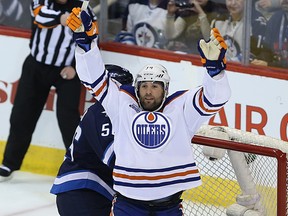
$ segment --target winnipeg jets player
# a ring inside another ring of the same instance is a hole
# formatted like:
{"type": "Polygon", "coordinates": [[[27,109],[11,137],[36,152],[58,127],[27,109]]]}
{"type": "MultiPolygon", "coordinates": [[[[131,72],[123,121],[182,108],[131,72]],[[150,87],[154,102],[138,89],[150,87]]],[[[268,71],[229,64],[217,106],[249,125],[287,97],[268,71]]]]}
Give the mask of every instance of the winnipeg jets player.
{"type": "Polygon", "coordinates": [[[90,32],[96,32],[88,14],[84,11],[74,8],[67,21],[68,26],[74,31],[83,25],[85,32],[74,32],[73,36],[78,46],[75,53],[77,72],[82,82],[91,92],[94,97],[101,102],[111,120],[115,134],[114,139],[114,150],[116,158],[113,174],[113,187],[116,192],[112,212],[115,216],[134,216],[155,215],[182,216],[181,201],[181,195],[182,191],[201,185],[201,178],[196,164],[191,146],[191,139],[202,124],[221,109],[230,98],[230,89],[225,69],[226,64],[225,55],[227,47],[222,37],[217,29],[212,29],[209,42],[202,40],[198,43],[203,64],[208,69],[204,76],[203,85],[195,89],[180,91],[168,96],[170,78],[165,67],[157,64],[146,65],[137,75],[134,83],[135,87],[125,86],[118,87],[109,77],[104,65],[95,39],[97,35],[90,32]]]}
{"type": "MultiPolygon", "coordinates": [[[[115,156],[113,153],[113,139],[111,122],[100,102],[97,101],[89,107],[83,116],[75,132],[72,144],[65,155],[65,159],[62,164],[50,192],[57,195],[57,205],[58,211],[61,216],[83,216],[94,215],[109,216],[111,210],[112,200],[115,193],[112,188],[112,170],[115,160],[115,156]]],[[[132,85],[133,81],[133,76],[129,71],[119,66],[113,65],[104,65],[108,72],[109,77],[124,85],[132,85]]]]}

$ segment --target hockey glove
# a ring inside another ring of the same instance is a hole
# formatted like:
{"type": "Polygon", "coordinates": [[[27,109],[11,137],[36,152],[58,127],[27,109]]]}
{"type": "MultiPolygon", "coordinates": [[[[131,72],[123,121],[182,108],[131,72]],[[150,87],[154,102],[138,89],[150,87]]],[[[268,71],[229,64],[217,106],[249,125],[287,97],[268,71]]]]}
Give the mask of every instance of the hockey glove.
{"type": "Polygon", "coordinates": [[[223,70],[226,68],[226,61],[225,54],[227,50],[227,46],[223,38],[216,27],[211,30],[210,39],[206,42],[205,40],[201,39],[198,44],[198,50],[201,56],[201,61],[206,68],[210,76],[213,77],[218,74],[223,70]]]}
{"type": "Polygon", "coordinates": [[[79,8],[73,8],[72,11],[67,19],[66,23],[69,28],[73,31],[73,39],[79,47],[80,47],[87,52],[91,49],[91,44],[92,40],[96,38],[98,34],[98,31],[97,24],[93,22],[92,21],[91,17],[88,15],[86,11],[80,11],[82,10],[78,7],[79,8]]]}

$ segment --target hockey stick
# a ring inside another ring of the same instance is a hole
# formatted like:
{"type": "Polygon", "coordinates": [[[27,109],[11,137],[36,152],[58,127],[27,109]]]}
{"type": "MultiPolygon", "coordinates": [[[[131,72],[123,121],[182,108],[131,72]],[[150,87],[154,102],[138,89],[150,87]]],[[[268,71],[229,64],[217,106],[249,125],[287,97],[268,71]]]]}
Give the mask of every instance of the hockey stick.
{"type": "MultiPolygon", "coordinates": [[[[81,11],[83,11],[87,10],[89,4],[89,0],[85,0],[85,2],[84,0],[81,7],[81,11]]],[[[75,30],[75,32],[84,32],[85,31],[84,28],[83,23],[80,27],[75,30]]],[[[81,19],[80,17],[80,13],[78,17],[81,19]]]]}
{"type": "Polygon", "coordinates": [[[81,11],[83,11],[87,9],[89,4],[89,0],[85,0],[85,2],[84,0],[81,7],[81,11]]]}

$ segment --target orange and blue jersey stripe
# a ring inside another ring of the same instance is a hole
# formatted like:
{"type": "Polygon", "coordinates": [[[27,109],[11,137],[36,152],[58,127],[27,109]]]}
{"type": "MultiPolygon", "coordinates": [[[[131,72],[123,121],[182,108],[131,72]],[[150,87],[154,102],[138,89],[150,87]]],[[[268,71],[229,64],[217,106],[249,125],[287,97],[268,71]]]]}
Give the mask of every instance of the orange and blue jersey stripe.
{"type": "Polygon", "coordinates": [[[200,181],[200,175],[197,167],[195,163],[188,164],[170,167],[157,169],[140,169],[124,167],[115,165],[113,172],[114,184],[116,185],[130,187],[135,188],[149,188],[180,184],[190,182],[200,181]]]}

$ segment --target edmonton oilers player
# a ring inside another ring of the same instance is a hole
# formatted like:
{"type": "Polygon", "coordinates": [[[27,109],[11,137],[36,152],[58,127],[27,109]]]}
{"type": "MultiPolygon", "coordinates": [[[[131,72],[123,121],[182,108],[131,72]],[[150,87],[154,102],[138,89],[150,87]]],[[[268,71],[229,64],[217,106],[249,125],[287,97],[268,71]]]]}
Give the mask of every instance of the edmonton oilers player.
{"type": "Polygon", "coordinates": [[[134,83],[135,87],[129,86],[118,87],[109,77],[108,71],[106,70],[97,44],[96,35],[92,37],[87,35],[86,32],[91,32],[91,19],[85,11],[73,10],[67,20],[68,26],[72,29],[74,38],[78,46],[75,52],[77,72],[82,82],[97,100],[101,102],[112,122],[114,134],[114,151],[116,158],[113,173],[113,189],[117,192],[113,201],[112,214],[116,216],[145,216],[149,215],[166,216],[182,216],[181,197],[182,191],[201,185],[201,178],[196,164],[191,146],[191,139],[202,124],[206,122],[222,108],[230,97],[230,88],[225,70],[226,64],[225,55],[227,48],[223,38],[217,29],[212,29],[209,41],[200,40],[199,47],[202,63],[207,69],[207,73],[204,73],[203,84],[197,88],[184,91],[180,91],[168,96],[168,91],[170,79],[166,68],[161,65],[155,64],[146,65],[137,75],[134,83]],[[74,31],[83,25],[85,27],[83,32],[74,31]]]}
{"type": "MultiPolygon", "coordinates": [[[[52,193],[57,195],[57,205],[58,211],[61,216],[83,216],[94,215],[109,216],[111,210],[112,200],[115,193],[112,188],[112,170],[115,160],[115,156],[113,153],[113,139],[111,123],[101,103],[97,101],[88,108],[81,120],[76,130],[72,144],[65,155],[65,159],[62,164],[51,190],[52,193]]],[[[133,81],[133,75],[127,70],[115,65],[104,65],[108,71],[109,77],[124,85],[132,85],[133,81]]]]}

